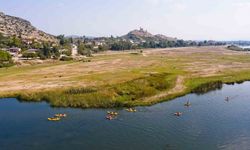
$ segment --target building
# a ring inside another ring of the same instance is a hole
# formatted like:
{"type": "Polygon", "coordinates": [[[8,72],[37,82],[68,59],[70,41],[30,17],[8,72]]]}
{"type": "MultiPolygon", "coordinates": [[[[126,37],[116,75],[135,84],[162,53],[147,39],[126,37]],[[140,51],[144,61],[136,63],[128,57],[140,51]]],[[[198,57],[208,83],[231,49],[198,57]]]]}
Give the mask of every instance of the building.
{"type": "Polygon", "coordinates": [[[13,47],[12,48],[8,48],[10,49],[6,50],[12,53],[20,53],[21,52],[21,48],[13,47]]]}
{"type": "Polygon", "coordinates": [[[98,47],[100,46],[93,46],[93,50],[94,48],[95,50],[100,48],[98,47]]]}
{"type": "Polygon", "coordinates": [[[8,52],[13,56],[19,56],[17,55],[21,52],[21,48],[13,47],[8,49],[7,48],[7,52],[8,52]]]}

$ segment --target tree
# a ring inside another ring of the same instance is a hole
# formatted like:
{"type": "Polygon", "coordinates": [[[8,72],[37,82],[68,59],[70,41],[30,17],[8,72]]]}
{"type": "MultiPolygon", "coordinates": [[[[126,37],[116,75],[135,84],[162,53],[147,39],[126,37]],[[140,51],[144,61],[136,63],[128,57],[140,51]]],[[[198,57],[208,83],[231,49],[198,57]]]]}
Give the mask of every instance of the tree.
{"type": "Polygon", "coordinates": [[[52,49],[52,53],[54,58],[59,58],[60,56],[59,50],[58,47],[53,47],[52,49]]]}
{"type": "Polygon", "coordinates": [[[13,36],[10,43],[9,44],[10,47],[14,47],[12,46],[17,47],[22,47],[22,43],[21,39],[16,36],[13,36]]]}
{"type": "Polygon", "coordinates": [[[26,52],[22,54],[22,58],[23,57],[27,59],[30,58],[34,58],[38,57],[38,54],[36,53],[30,53],[26,52]]]}
{"type": "Polygon", "coordinates": [[[0,48],[4,48],[5,46],[5,38],[1,32],[0,34],[0,48]]]}
{"type": "Polygon", "coordinates": [[[174,46],[179,47],[185,47],[186,46],[186,42],[185,44],[184,40],[177,40],[176,45],[174,46]]]}
{"type": "Polygon", "coordinates": [[[82,43],[78,41],[78,53],[81,54],[82,54],[85,49],[85,45],[82,43]]]}
{"type": "Polygon", "coordinates": [[[1,50],[0,51],[0,68],[3,67],[8,67],[13,65],[12,57],[8,52],[1,50]]]}
{"type": "Polygon", "coordinates": [[[99,45],[98,48],[99,51],[104,51],[109,49],[109,47],[105,44],[103,45],[99,45]]]}
{"type": "Polygon", "coordinates": [[[51,49],[49,44],[47,43],[46,42],[43,46],[42,50],[43,54],[46,58],[51,58],[51,49]]]}
{"type": "Polygon", "coordinates": [[[64,45],[65,44],[65,40],[64,35],[60,35],[56,37],[60,40],[59,41],[60,45],[64,45]]]}
{"type": "Polygon", "coordinates": [[[92,54],[91,49],[87,48],[83,46],[78,47],[81,49],[78,49],[78,53],[82,55],[89,56],[93,55],[92,54]]]}
{"type": "Polygon", "coordinates": [[[41,49],[43,46],[43,45],[39,43],[34,41],[33,43],[32,41],[31,48],[37,49],[41,49]]]}
{"type": "Polygon", "coordinates": [[[130,42],[126,41],[116,41],[118,42],[113,42],[115,43],[111,44],[111,50],[130,50],[132,48],[132,44],[130,42]]]}
{"type": "Polygon", "coordinates": [[[73,38],[71,36],[70,41],[70,43],[73,44],[74,42],[73,38]]]}
{"type": "Polygon", "coordinates": [[[59,48],[55,46],[52,47],[51,44],[47,43],[43,43],[43,44],[42,48],[38,54],[38,56],[42,59],[53,58],[51,57],[55,58],[59,58],[60,54],[59,52],[59,48]]]}

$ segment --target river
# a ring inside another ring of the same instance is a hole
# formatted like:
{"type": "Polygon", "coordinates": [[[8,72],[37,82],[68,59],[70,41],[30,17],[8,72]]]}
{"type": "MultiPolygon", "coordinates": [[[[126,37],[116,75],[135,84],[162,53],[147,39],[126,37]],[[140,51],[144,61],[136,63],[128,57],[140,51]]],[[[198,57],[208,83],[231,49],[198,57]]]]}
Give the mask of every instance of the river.
{"type": "Polygon", "coordinates": [[[248,46],[238,46],[245,49],[247,48],[250,48],[249,44],[248,46]]]}
{"type": "Polygon", "coordinates": [[[238,149],[243,150],[250,149],[250,82],[244,82],[243,84],[227,85],[223,85],[222,89],[206,93],[202,95],[190,94],[173,100],[148,107],[137,107],[138,112],[134,113],[129,113],[122,109],[118,109],[119,115],[117,119],[109,121],[105,119],[106,111],[113,109],[83,109],[61,108],[52,108],[46,102],[36,103],[32,103],[20,102],[13,98],[0,100],[0,150],[12,150],[16,149],[23,150],[53,150],[55,149],[66,150],[70,149],[77,150],[141,150],[225,150],[238,149]],[[50,122],[46,119],[56,113],[67,113],[68,117],[58,122],[50,122]],[[188,108],[183,105],[188,99],[193,105],[188,108]],[[179,117],[174,116],[173,112],[182,111],[183,115],[179,117]],[[229,96],[229,101],[225,101],[225,96],[229,96]]]}

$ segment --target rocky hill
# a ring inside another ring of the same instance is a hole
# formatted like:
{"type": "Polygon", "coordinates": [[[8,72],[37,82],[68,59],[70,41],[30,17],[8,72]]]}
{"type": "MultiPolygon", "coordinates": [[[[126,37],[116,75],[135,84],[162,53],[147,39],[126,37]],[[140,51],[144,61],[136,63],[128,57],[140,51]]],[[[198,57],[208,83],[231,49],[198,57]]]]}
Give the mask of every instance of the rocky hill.
{"type": "Polygon", "coordinates": [[[156,36],[155,34],[155,38],[161,39],[162,40],[173,41],[177,41],[178,39],[177,38],[169,37],[166,36],[161,34],[157,34],[156,36]]]}
{"type": "Polygon", "coordinates": [[[34,40],[40,42],[51,42],[56,43],[57,41],[57,39],[52,35],[46,33],[37,29],[28,21],[21,18],[16,17],[7,15],[3,14],[5,13],[0,12],[0,33],[1,33],[6,36],[20,36],[23,41],[27,41],[34,40]]]}
{"type": "Polygon", "coordinates": [[[177,41],[177,38],[168,37],[164,35],[160,34],[154,35],[145,30],[141,28],[138,30],[134,30],[123,36],[122,37],[122,38],[135,41],[148,41],[146,40],[159,41],[163,40],[166,41],[164,40],[171,41],[177,41]]]}

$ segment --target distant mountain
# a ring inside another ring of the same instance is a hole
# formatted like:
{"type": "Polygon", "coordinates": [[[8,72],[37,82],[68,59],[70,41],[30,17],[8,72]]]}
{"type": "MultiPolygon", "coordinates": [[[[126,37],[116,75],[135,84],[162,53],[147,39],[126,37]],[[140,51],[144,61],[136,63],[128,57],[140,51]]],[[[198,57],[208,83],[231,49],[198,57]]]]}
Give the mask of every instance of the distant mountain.
{"type": "Polygon", "coordinates": [[[158,35],[155,35],[155,37],[162,40],[172,41],[176,41],[179,39],[172,37],[168,37],[164,35],[160,34],[156,34],[158,35]]]}
{"type": "Polygon", "coordinates": [[[75,35],[69,35],[65,36],[65,38],[81,38],[83,36],[75,35]]]}
{"type": "Polygon", "coordinates": [[[92,39],[99,38],[101,37],[90,36],[82,35],[84,36],[76,35],[68,35],[64,37],[66,38],[70,38],[77,39],[82,38],[85,39],[83,38],[92,39]]]}
{"type": "Polygon", "coordinates": [[[0,12],[0,33],[1,33],[6,36],[16,36],[21,37],[21,39],[25,41],[34,40],[40,42],[51,42],[56,43],[58,40],[52,35],[46,33],[37,29],[28,21],[21,18],[16,17],[7,15],[3,14],[5,13],[0,12]]]}
{"type": "Polygon", "coordinates": [[[121,38],[129,40],[138,41],[138,42],[151,40],[154,41],[159,41],[163,40],[172,41],[177,41],[177,38],[168,37],[164,35],[160,34],[154,35],[145,30],[141,28],[138,30],[134,30],[123,36],[121,38]]]}

